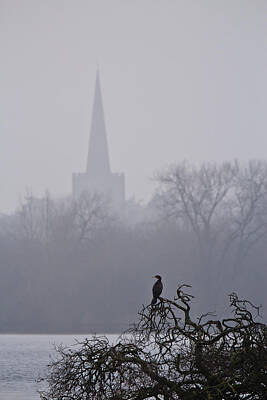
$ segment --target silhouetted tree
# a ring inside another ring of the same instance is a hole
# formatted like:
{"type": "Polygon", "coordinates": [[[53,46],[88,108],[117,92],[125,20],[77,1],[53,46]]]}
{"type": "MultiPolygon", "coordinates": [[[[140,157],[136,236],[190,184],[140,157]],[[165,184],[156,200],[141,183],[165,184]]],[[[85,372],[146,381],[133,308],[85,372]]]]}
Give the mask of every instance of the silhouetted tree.
{"type": "Polygon", "coordinates": [[[139,320],[128,332],[115,343],[110,343],[106,337],[97,336],[86,340],[71,349],[58,348],[59,358],[51,363],[48,379],[49,389],[41,394],[44,400],[117,399],[123,400],[160,399],[182,399],[186,400],[217,399],[266,399],[267,387],[267,377],[266,326],[254,320],[254,310],[258,315],[259,309],[247,300],[240,300],[234,292],[230,296],[230,304],[233,314],[228,318],[218,320],[208,313],[198,318],[193,318],[190,305],[193,296],[183,291],[189,285],[180,285],[177,290],[177,297],[173,300],[162,298],[158,305],[142,307],[139,320]]]}
{"type": "Polygon", "coordinates": [[[73,201],[72,206],[73,213],[74,217],[74,223],[75,229],[77,233],[77,239],[80,243],[84,242],[88,242],[93,237],[96,232],[107,227],[113,219],[110,209],[110,205],[108,199],[104,195],[97,193],[92,194],[84,192],[78,199],[73,201]]]}
{"type": "Polygon", "coordinates": [[[267,235],[267,161],[253,160],[241,165],[238,161],[226,162],[221,164],[213,163],[203,163],[199,167],[188,162],[182,162],[171,166],[157,176],[158,188],[157,202],[165,218],[178,226],[182,232],[189,232],[188,241],[191,245],[192,251],[198,254],[194,268],[202,287],[208,282],[206,298],[208,304],[216,295],[229,282],[234,282],[234,286],[238,285],[239,274],[244,271],[247,260],[253,253],[253,249],[261,243],[264,247],[267,235]]]}
{"type": "Polygon", "coordinates": [[[165,216],[177,221],[183,228],[189,227],[196,236],[201,254],[204,258],[206,263],[211,264],[211,255],[216,248],[220,247],[219,256],[223,259],[232,247],[237,243],[237,253],[238,264],[256,242],[267,234],[267,211],[266,207],[267,197],[267,162],[259,160],[253,160],[242,166],[238,161],[226,162],[221,164],[211,163],[204,163],[198,167],[187,162],[182,162],[172,166],[158,175],[157,180],[159,184],[158,191],[159,204],[165,216]]]}
{"type": "Polygon", "coordinates": [[[147,278],[158,272],[164,273],[164,280],[169,290],[175,290],[175,278],[179,272],[179,280],[192,282],[199,299],[194,310],[216,309],[222,316],[223,294],[236,290],[257,302],[267,305],[267,294],[265,287],[267,276],[266,262],[267,254],[266,240],[267,224],[267,164],[263,161],[253,161],[244,164],[233,162],[222,164],[207,163],[201,166],[195,166],[189,163],[180,163],[161,173],[164,180],[159,182],[159,196],[154,198],[139,214],[140,221],[132,216],[129,224],[126,216],[135,212],[135,207],[126,205],[115,213],[104,197],[99,195],[83,195],[77,199],[69,198],[54,199],[47,193],[38,198],[28,191],[14,214],[0,216],[0,301],[1,305],[0,332],[121,332],[134,318],[139,304],[148,301],[147,278]],[[159,197],[162,207],[162,211],[171,218],[161,218],[155,206],[159,197]],[[193,218],[195,231],[186,212],[193,218]],[[182,203],[181,195],[187,200],[182,203]]]}

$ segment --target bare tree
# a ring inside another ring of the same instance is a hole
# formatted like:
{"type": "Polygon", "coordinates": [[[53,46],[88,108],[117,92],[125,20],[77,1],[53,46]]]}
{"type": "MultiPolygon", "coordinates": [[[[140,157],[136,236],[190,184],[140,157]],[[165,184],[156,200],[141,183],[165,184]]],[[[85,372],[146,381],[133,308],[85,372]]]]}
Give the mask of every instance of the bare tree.
{"type": "Polygon", "coordinates": [[[189,285],[179,285],[177,291],[177,297],[173,300],[161,298],[159,305],[143,307],[140,313],[139,321],[115,344],[110,343],[106,337],[94,337],[85,341],[70,349],[58,348],[58,360],[51,362],[48,378],[49,389],[41,394],[43,400],[113,399],[127,400],[156,399],[181,399],[186,400],[213,399],[218,400],[229,399],[264,400],[267,392],[267,375],[266,326],[254,320],[253,313],[258,314],[259,308],[246,300],[240,300],[235,293],[230,295],[231,317],[219,320],[208,313],[196,319],[192,317],[190,302],[194,296],[183,291],[189,285]]]}
{"type": "Polygon", "coordinates": [[[26,239],[31,242],[37,241],[42,244],[48,245],[54,242],[63,241],[70,241],[83,243],[91,239],[95,233],[106,227],[112,219],[108,201],[103,195],[96,193],[92,194],[88,193],[83,193],[78,199],[74,200],[70,199],[52,200],[48,192],[41,198],[37,198],[28,191],[16,214],[16,224],[13,224],[14,235],[26,239]]]}
{"type": "Polygon", "coordinates": [[[237,254],[235,266],[242,265],[243,260],[255,244],[267,235],[267,164],[265,161],[251,161],[246,165],[242,167],[237,163],[237,171],[231,195],[225,207],[225,217],[228,222],[228,237],[225,238],[225,249],[227,249],[237,242],[237,254]]]}
{"type": "Polygon", "coordinates": [[[92,194],[84,192],[77,200],[73,201],[72,208],[73,212],[74,222],[75,228],[77,232],[78,242],[82,243],[92,239],[93,234],[102,229],[107,227],[107,226],[112,220],[108,199],[104,195],[97,193],[92,194]]]}
{"type": "Polygon", "coordinates": [[[173,166],[157,176],[159,184],[158,192],[159,204],[165,216],[178,222],[183,230],[190,229],[197,240],[197,245],[201,258],[201,262],[205,267],[209,274],[215,273],[216,277],[219,270],[230,268],[236,272],[237,266],[241,269],[245,259],[255,244],[267,236],[267,163],[263,161],[251,161],[246,165],[242,166],[239,162],[235,161],[218,165],[214,163],[204,163],[199,168],[186,162],[173,166]]]}
{"type": "Polygon", "coordinates": [[[33,242],[38,241],[42,243],[47,243],[49,240],[51,230],[54,217],[55,205],[54,201],[51,198],[47,190],[42,198],[38,198],[33,195],[31,191],[27,190],[26,194],[18,209],[16,213],[17,221],[18,223],[16,227],[17,233],[21,237],[33,242]]]}
{"type": "Polygon", "coordinates": [[[198,168],[186,162],[170,167],[168,170],[158,175],[157,179],[160,185],[159,190],[160,203],[164,213],[168,217],[177,219],[184,227],[189,226],[195,234],[202,250],[212,246],[220,231],[218,224],[223,212],[222,205],[233,187],[236,174],[237,167],[236,163],[225,163],[219,166],[214,163],[203,164],[198,168]]]}

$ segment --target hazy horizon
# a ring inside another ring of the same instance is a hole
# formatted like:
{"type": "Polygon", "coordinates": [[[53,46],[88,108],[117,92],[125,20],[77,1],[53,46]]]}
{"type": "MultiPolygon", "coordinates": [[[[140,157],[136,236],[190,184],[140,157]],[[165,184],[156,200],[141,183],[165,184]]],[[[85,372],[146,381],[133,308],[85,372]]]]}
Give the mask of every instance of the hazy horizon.
{"type": "Polygon", "coordinates": [[[53,197],[61,197],[71,193],[71,173],[85,171],[96,70],[99,65],[112,172],[125,172],[127,197],[148,200],[153,188],[151,178],[154,172],[169,163],[185,159],[195,162],[206,160],[219,161],[236,158],[243,160],[258,158],[266,160],[267,134],[266,92],[267,42],[267,1],[236,0],[232,2],[205,0],[199,2],[190,0],[104,1],[0,0],[0,15],[2,60],[0,64],[0,136],[1,140],[0,173],[0,212],[12,212],[28,187],[38,196],[48,189],[53,197]]]}

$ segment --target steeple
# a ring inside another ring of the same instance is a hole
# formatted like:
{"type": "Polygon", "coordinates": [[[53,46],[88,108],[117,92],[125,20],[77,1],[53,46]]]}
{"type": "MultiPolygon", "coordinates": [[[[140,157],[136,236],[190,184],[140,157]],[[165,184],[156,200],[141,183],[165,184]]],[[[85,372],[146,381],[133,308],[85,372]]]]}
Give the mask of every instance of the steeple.
{"type": "Polygon", "coordinates": [[[125,201],[125,183],[124,174],[112,173],[110,167],[108,148],[106,132],[102,98],[100,85],[99,73],[97,69],[95,88],[93,108],[87,163],[86,171],[82,173],[74,173],[72,177],[72,191],[74,198],[78,199],[82,195],[85,193],[99,193],[104,195],[110,200],[114,207],[120,208],[125,201]]]}
{"type": "Polygon", "coordinates": [[[90,136],[88,153],[87,162],[87,174],[102,177],[107,176],[111,174],[107,140],[103,107],[101,91],[100,84],[99,71],[97,70],[95,86],[94,100],[90,136]]]}

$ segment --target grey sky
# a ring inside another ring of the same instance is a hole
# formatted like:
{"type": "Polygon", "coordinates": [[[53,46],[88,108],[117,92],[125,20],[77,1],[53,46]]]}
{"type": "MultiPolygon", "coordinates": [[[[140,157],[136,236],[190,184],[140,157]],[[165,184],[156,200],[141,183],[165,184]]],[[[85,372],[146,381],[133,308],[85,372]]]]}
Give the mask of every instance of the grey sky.
{"type": "Polygon", "coordinates": [[[99,62],[111,164],[113,172],[125,172],[127,196],[136,195],[137,199],[148,199],[153,186],[149,179],[154,172],[168,163],[187,158],[191,161],[260,158],[267,158],[267,114],[266,110],[267,80],[267,0],[183,0],[94,0],[0,0],[0,46],[1,50],[0,79],[0,211],[7,212],[13,210],[26,187],[31,188],[36,195],[41,195],[47,187],[53,196],[63,196],[71,192],[71,173],[85,171],[96,69],[99,62]]]}

